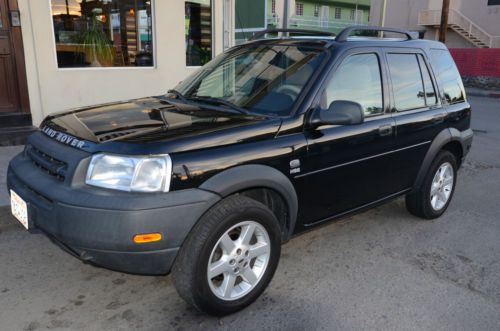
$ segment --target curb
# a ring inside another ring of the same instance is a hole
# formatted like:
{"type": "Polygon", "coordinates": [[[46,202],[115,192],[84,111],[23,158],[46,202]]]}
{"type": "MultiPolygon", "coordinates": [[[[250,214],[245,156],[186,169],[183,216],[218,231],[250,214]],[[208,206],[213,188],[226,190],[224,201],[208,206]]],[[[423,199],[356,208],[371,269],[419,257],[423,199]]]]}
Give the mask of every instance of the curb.
{"type": "Polygon", "coordinates": [[[494,98],[500,98],[500,92],[481,91],[473,90],[467,90],[466,88],[466,94],[469,96],[483,97],[494,98]]]}

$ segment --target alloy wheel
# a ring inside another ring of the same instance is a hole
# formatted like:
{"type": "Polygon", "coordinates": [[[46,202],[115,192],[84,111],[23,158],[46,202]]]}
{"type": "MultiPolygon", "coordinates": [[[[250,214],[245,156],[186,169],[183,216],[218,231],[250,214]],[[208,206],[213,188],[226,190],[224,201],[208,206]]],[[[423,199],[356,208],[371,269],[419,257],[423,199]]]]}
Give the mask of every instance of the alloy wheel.
{"type": "Polygon", "coordinates": [[[448,162],[444,162],[438,169],[433,179],[431,186],[430,199],[431,205],[434,210],[439,211],[444,208],[450,198],[453,189],[454,181],[454,171],[452,165],[448,162]]]}
{"type": "Polygon", "coordinates": [[[245,221],[235,225],[228,230],[221,236],[212,250],[207,267],[207,278],[213,294],[222,300],[231,301],[236,300],[243,297],[252,291],[262,278],[265,273],[269,262],[271,250],[271,242],[268,234],[265,228],[259,223],[252,221],[245,221]]]}

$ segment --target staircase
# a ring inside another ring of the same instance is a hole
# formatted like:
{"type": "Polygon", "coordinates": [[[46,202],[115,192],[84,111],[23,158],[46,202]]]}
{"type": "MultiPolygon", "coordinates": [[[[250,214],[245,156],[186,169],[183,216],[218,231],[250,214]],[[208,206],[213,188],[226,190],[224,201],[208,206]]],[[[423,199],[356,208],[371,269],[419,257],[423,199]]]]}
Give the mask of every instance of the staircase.
{"type": "MultiPolygon", "coordinates": [[[[493,36],[476,24],[471,20],[456,9],[449,9],[448,26],[475,46],[481,48],[491,48],[500,47],[500,36],[493,36]]],[[[437,28],[439,27],[441,19],[441,10],[424,10],[419,13],[418,24],[422,26],[431,26],[437,28]]]]}

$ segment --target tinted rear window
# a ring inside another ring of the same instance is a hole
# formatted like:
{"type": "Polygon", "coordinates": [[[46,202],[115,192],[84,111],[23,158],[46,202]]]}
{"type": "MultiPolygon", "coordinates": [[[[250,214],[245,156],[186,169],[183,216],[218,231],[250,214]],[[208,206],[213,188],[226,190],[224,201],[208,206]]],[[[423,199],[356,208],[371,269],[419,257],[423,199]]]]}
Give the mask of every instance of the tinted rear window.
{"type": "Polygon", "coordinates": [[[431,52],[431,56],[433,65],[441,92],[446,101],[451,104],[465,101],[465,96],[463,84],[460,75],[453,59],[448,51],[444,50],[433,49],[431,52]]]}
{"type": "Polygon", "coordinates": [[[393,86],[395,106],[398,111],[402,111],[426,107],[425,92],[419,65],[416,54],[388,54],[388,62],[393,86]]]}

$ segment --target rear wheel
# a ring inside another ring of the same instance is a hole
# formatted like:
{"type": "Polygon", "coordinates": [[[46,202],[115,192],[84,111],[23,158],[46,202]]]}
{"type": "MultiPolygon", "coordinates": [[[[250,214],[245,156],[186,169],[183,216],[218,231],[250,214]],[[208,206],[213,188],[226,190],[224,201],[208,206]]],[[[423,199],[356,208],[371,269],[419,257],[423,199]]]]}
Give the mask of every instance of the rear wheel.
{"type": "Polygon", "coordinates": [[[436,157],[428,171],[421,186],[417,191],[406,196],[406,205],[409,212],[417,216],[427,219],[433,219],[442,215],[448,207],[454,192],[456,182],[457,162],[455,156],[448,151],[441,151],[436,157]]]}
{"type": "Polygon", "coordinates": [[[214,315],[226,315],[242,309],[254,301],[265,289],[273,276],[279,261],[281,240],[279,236],[281,232],[276,217],[265,205],[246,197],[240,196],[232,196],[222,201],[207,212],[193,229],[183,245],[180,251],[172,271],[175,286],[180,296],[188,302],[200,310],[214,315]]]}

